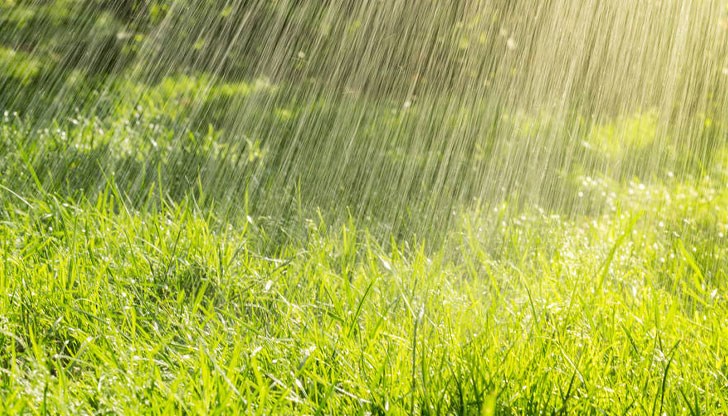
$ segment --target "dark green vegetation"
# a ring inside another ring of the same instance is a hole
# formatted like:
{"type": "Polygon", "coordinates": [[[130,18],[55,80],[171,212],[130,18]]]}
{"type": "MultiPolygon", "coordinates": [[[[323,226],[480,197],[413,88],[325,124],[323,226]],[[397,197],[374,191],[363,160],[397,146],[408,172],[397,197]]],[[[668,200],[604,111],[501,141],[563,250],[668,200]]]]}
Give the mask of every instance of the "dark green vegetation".
{"type": "Polygon", "coordinates": [[[111,414],[722,414],[728,412],[728,179],[726,34],[728,9],[709,2],[666,1],[616,7],[605,2],[584,8],[582,2],[454,1],[451,7],[403,2],[212,1],[0,0],[0,414],[111,414]]]}

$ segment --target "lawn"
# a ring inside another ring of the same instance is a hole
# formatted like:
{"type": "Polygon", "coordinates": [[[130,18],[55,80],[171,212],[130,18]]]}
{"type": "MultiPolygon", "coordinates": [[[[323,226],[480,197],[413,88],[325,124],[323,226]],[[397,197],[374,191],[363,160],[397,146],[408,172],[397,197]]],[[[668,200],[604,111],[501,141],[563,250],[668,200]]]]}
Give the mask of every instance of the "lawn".
{"type": "Polygon", "coordinates": [[[0,0],[0,414],[519,415],[571,414],[728,415],[728,8],[720,1],[603,2],[506,0],[433,2],[146,0],[0,0]]]}
{"type": "Polygon", "coordinates": [[[333,225],[302,211],[293,228],[261,215],[220,216],[190,197],[174,202],[164,199],[134,208],[110,179],[93,200],[60,196],[40,190],[20,194],[3,185],[0,192],[0,346],[2,413],[369,414],[451,413],[486,414],[584,413],[689,414],[722,413],[728,408],[728,327],[727,268],[728,189],[710,181],[619,184],[590,178],[582,183],[584,198],[606,198],[607,213],[566,218],[540,209],[515,209],[505,203],[480,211],[463,212],[438,245],[420,239],[383,241],[350,220],[333,225]]]}

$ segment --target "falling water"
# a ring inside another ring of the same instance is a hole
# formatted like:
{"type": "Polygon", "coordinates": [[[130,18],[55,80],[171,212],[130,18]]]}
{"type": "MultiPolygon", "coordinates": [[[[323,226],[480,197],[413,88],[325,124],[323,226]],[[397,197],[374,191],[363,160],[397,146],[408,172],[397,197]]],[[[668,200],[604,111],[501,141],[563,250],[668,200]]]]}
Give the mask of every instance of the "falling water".
{"type": "Polygon", "coordinates": [[[640,2],[563,0],[558,1],[460,0],[450,2],[370,1],[56,0],[0,0],[0,109],[6,112],[4,126],[15,123],[33,152],[27,160],[20,160],[24,174],[3,181],[22,195],[40,189],[93,199],[111,178],[131,205],[189,196],[232,215],[247,211],[277,219],[318,208],[326,218],[354,217],[386,235],[426,234],[444,229],[456,212],[506,203],[516,207],[535,206],[564,215],[604,211],[604,198],[584,198],[577,190],[584,177],[617,181],[661,181],[668,175],[687,181],[720,174],[725,156],[728,65],[728,9],[724,1],[665,0],[640,2]]]}
{"type": "Polygon", "coordinates": [[[728,391],[728,296],[728,0],[0,0],[0,413],[399,414],[551,414],[559,413],[726,414],[728,391]]]}

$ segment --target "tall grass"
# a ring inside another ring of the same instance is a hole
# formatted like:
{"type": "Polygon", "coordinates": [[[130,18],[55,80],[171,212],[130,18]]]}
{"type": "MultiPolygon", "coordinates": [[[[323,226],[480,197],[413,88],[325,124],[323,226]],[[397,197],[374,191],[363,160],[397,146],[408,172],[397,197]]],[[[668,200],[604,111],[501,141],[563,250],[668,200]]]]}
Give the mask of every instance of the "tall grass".
{"type": "Polygon", "coordinates": [[[199,208],[191,197],[176,203],[161,201],[156,209],[133,209],[110,183],[94,201],[65,199],[52,194],[24,197],[3,186],[0,218],[0,391],[3,413],[205,413],[469,414],[576,413],[704,414],[725,412],[728,363],[724,349],[728,313],[725,234],[728,215],[720,208],[728,195],[710,188],[670,186],[678,201],[665,197],[664,189],[635,186],[621,190],[626,205],[611,214],[571,221],[536,211],[513,217],[505,204],[488,213],[473,213],[449,234],[445,245],[435,249],[424,241],[381,245],[352,221],[334,227],[302,213],[303,232],[281,245],[264,217],[250,215],[231,221],[199,208]]]}

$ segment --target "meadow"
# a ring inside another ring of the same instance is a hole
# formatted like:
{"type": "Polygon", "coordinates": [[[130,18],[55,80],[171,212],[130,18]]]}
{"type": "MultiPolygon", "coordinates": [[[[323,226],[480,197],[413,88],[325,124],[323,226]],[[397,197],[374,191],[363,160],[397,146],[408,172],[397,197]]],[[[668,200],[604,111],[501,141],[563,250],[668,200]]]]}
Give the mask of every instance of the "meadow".
{"type": "Polygon", "coordinates": [[[0,414],[232,414],[473,415],[570,414],[728,414],[728,100],[728,71],[722,65],[728,30],[728,9],[713,15],[714,3],[673,1],[584,7],[580,2],[469,1],[456,0],[452,8],[348,1],[339,2],[172,0],[65,0],[35,2],[0,0],[0,414]]]}
{"type": "MultiPolygon", "coordinates": [[[[3,150],[0,265],[0,345],[2,414],[188,413],[207,414],[516,414],[557,413],[716,414],[728,407],[727,318],[728,190],[720,179],[679,180],[668,175],[648,183],[582,177],[574,184],[575,200],[607,209],[568,215],[503,201],[484,210],[462,207],[446,234],[432,243],[425,238],[383,239],[352,219],[331,222],[321,211],[298,209],[286,220],[249,209],[249,196],[241,195],[241,212],[218,209],[202,187],[187,193],[157,193],[155,189],[175,189],[164,175],[150,175],[148,188],[138,186],[139,175],[122,176],[134,165],[138,171],[158,172],[167,159],[150,153],[140,156],[151,124],[129,127],[127,151],[97,152],[113,144],[114,129],[104,131],[101,120],[72,121],[35,132],[31,141],[23,117],[6,113],[0,137],[3,150]],[[143,197],[130,198],[139,187],[149,190],[143,197]],[[65,151],[48,152],[61,142],[65,151]],[[85,185],[96,192],[78,192],[85,185]]],[[[246,162],[260,156],[244,154],[246,162]]]]}

